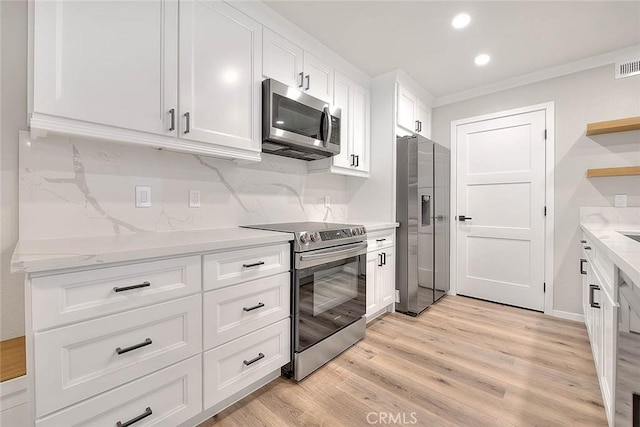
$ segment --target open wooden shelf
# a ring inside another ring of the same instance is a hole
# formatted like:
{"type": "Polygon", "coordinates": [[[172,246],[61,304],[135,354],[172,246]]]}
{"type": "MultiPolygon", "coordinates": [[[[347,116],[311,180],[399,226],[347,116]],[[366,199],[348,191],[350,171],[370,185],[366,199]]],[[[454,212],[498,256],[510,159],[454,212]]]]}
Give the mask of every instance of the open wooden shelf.
{"type": "Polygon", "coordinates": [[[24,336],[0,342],[0,383],[26,374],[26,363],[25,340],[24,336]]]}
{"type": "Polygon", "coordinates": [[[601,177],[624,176],[640,175],[640,166],[630,166],[626,167],[605,168],[595,169],[587,169],[587,177],[590,178],[601,177]]]}
{"type": "Polygon", "coordinates": [[[592,123],[587,123],[586,136],[613,133],[640,130],[640,116],[632,117],[616,120],[607,121],[592,123]]]}

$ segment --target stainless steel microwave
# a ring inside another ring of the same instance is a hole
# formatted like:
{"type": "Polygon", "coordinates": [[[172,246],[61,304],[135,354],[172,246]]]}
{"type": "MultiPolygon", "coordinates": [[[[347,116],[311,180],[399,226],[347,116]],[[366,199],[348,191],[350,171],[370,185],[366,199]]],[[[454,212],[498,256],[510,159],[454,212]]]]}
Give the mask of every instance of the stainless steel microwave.
{"type": "Polygon", "coordinates": [[[341,110],[321,100],[272,79],[263,80],[263,137],[262,152],[306,160],[317,160],[339,154],[341,149],[340,133],[341,119],[341,110]]]}

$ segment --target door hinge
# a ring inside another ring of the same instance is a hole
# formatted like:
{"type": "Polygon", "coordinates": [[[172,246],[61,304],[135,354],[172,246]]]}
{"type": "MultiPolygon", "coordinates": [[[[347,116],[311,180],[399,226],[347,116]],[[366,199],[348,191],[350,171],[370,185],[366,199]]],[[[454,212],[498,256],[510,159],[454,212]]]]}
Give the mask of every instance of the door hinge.
{"type": "Polygon", "coordinates": [[[546,218],[547,214],[547,208],[545,205],[544,210],[544,215],[546,218]]]}
{"type": "Polygon", "coordinates": [[[547,129],[545,129],[544,132],[544,138],[546,142],[547,139],[547,129]]]}
{"type": "Polygon", "coordinates": [[[546,293],[546,282],[543,282],[543,293],[546,293]]]}

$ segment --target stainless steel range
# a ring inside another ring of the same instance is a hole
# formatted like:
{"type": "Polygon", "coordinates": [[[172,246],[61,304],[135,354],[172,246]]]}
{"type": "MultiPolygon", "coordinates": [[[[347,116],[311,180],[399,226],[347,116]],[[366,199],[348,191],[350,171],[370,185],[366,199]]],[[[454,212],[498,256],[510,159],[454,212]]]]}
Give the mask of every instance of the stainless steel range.
{"type": "Polygon", "coordinates": [[[269,224],[246,226],[250,228],[295,233],[292,255],[293,275],[292,288],[292,362],[283,368],[283,373],[297,381],[301,380],[364,337],[365,333],[366,287],[366,251],[367,247],[365,227],[358,225],[337,224],[316,222],[269,224]]]}

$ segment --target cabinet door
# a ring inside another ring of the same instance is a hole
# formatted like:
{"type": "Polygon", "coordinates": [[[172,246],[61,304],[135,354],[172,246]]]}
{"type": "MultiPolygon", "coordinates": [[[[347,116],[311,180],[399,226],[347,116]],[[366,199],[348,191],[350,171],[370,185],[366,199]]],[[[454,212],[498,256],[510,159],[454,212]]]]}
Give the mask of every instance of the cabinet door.
{"type": "Polygon", "coordinates": [[[369,98],[369,91],[361,85],[353,83],[353,100],[351,112],[352,126],[352,154],[356,156],[356,169],[367,172],[369,171],[369,157],[370,146],[369,121],[370,114],[369,107],[370,103],[369,98]]]}
{"type": "Polygon", "coordinates": [[[336,70],[334,84],[334,93],[333,104],[341,109],[340,131],[341,150],[339,154],[333,157],[333,165],[339,167],[350,168],[354,163],[352,156],[353,152],[352,123],[352,118],[351,114],[353,99],[353,93],[351,80],[336,70]]]}
{"type": "Polygon", "coordinates": [[[303,56],[304,52],[301,48],[264,27],[263,32],[263,75],[268,78],[272,78],[290,87],[302,88],[304,79],[303,70],[303,56]]]}
{"type": "Polygon", "coordinates": [[[397,98],[397,125],[412,133],[417,131],[416,116],[417,118],[417,100],[415,96],[400,85],[398,85],[397,98]]]}
{"type": "Polygon", "coordinates": [[[170,109],[177,109],[177,53],[178,7],[176,2],[159,0],[118,2],[106,1],[77,1],[35,1],[34,38],[34,112],[70,119],[159,134],[176,134],[169,130],[171,122],[170,109]]]}
{"type": "Polygon", "coordinates": [[[601,363],[602,367],[601,380],[603,398],[607,414],[610,419],[614,410],[613,399],[615,383],[617,323],[618,317],[616,305],[611,297],[604,291],[601,305],[602,307],[602,333],[603,337],[602,344],[602,359],[601,363]]]}
{"type": "Polygon", "coordinates": [[[417,121],[418,119],[420,129],[419,134],[427,138],[431,138],[431,111],[429,107],[422,103],[423,102],[418,101],[417,110],[417,121]]]}
{"type": "Polygon", "coordinates": [[[377,286],[376,284],[379,273],[378,271],[380,262],[380,251],[376,251],[367,253],[366,280],[366,316],[368,320],[378,309],[378,303],[377,286]]]}
{"type": "Polygon", "coordinates": [[[395,291],[395,257],[393,247],[382,250],[384,263],[380,270],[380,274],[378,276],[377,284],[379,295],[379,307],[382,308],[394,303],[395,299],[394,297],[395,291]]]}
{"type": "Polygon", "coordinates": [[[261,151],[260,128],[261,120],[260,111],[262,60],[262,32],[259,24],[225,3],[217,0],[182,0],[180,7],[180,138],[209,143],[245,150],[261,151]]]}
{"type": "Polygon", "coordinates": [[[304,90],[310,95],[325,101],[331,103],[333,99],[333,89],[334,71],[332,67],[307,52],[304,52],[304,73],[305,77],[304,82],[304,90]]]}

